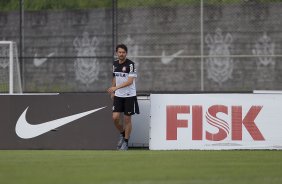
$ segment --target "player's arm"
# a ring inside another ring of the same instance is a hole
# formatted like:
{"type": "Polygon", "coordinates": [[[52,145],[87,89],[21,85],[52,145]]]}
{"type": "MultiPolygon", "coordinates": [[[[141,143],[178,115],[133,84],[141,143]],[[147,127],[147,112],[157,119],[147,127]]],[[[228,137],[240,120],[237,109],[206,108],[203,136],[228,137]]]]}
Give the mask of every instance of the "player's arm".
{"type": "Polygon", "coordinates": [[[115,87],[116,85],[116,79],[117,78],[113,77],[112,82],[112,87],[115,87]]]}
{"type": "Polygon", "coordinates": [[[108,89],[108,92],[111,93],[112,93],[118,89],[126,87],[132,84],[134,80],[134,77],[128,77],[128,80],[125,82],[117,86],[113,86],[108,89]]]}
{"type": "Polygon", "coordinates": [[[106,91],[109,93],[110,93],[112,100],[114,96],[114,91],[111,89],[114,88],[116,85],[116,79],[114,76],[112,80],[112,86],[106,91]]]}
{"type": "Polygon", "coordinates": [[[133,84],[134,78],[135,77],[128,77],[128,80],[125,82],[115,87],[116,89],[115,90],[126,87],[132,84],[133,84]]]}

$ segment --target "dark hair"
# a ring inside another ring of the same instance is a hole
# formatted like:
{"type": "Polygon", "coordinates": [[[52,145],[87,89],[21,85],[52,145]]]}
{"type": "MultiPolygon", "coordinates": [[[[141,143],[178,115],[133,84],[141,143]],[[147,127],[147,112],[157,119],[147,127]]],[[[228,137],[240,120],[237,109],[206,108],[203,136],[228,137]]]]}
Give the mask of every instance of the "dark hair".
{"type": "Polygon", "coordinates": [[[127,54],[127,46],[123,44],[118,44],[116,47],[116,53],[118,50],[118,48],[121,48],[125,50],[127,54]]]}

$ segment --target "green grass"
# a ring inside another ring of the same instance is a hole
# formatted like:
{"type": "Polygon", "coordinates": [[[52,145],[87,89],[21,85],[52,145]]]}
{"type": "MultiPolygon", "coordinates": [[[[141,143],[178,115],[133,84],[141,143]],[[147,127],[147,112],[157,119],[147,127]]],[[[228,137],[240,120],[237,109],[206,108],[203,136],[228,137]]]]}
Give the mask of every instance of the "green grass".
{"type": "Polygon", "coordinates": [[[282,151],[159,151],[137,150],[131,150],[127,152],[115,151],[56,151],[52,150],[14,151],[8,151],[2,150],[0,153],[0,181],[4,184],[90,184],[98,183],[101,184],[120,184],[124,183],[129,184],[184,184],[186,183],[197,184],[282,184],[282,151]]]}
{"type": "Polygon", "coordinates": [[[9,92],[9,87],[8,83],[0,83],[0,93],[5,93],[9,92]]]}

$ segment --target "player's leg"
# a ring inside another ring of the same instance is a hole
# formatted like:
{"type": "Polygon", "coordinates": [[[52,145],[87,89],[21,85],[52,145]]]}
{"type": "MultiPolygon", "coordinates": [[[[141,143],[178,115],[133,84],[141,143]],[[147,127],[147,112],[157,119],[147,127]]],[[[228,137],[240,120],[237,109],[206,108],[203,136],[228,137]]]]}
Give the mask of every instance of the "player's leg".
{"type": "Polygon", "coordinates": [[[132,124],[131,115],[135,114],[135,98],[133,97],[127,97],[126,99],[125,97],[124,110],[124,120],[125,138],[124,143],[122,145],[121,150],[127,150],[128,148],[128,140],[129,140],[132,129],[132,124]]]}
{"type": "Polygon", "coordinates": [[[120,119],[121,113],[122,112],[124,111],[124,107],[123,103],[124,105],[123,99],[115,96],[114,99],[113,108],[113,112],[112,116],[115,127],[116,127],[120,134],[119,139],[117,146],[117,149],[120,149],[124,141],[125,132],[122,123],[120,123],[120,119]]]}
{"type": "Polygon", "coordinates": [[[123,132],[124,131],[123,126],[120,122],[120,112],[113,112],[112,116],[113,120],[115,126],[119,132],[123,132]]]}
{"type": "Polygon", "coordinates": [[[125,99],[124,118],[125,134],[125,139],[129,139],[130,137],[131,132],[132,128],[132,125],[131,116],[135,114],[135,97],[128,97],[125,99]]]}
{"type": "Polygon", "coordinates": [[[128,140],[130,136],[132,128],[131,117],[131,115],[124,115],[124,120],[125,134],[125,140],[128,140]]]}
{"type": "Polygon", "coordinates": [[[125,132],[124,141],[120,148],[120,150],[128,150],[128,143],[132,128],[131,117],[131,115],[124,115],[124,128],[125,132]]]}
{"type": "Polygon", "coordinates": [[[115,126],[119,132],[123,132],[124,130],[123,126],[120,122],[120,118],[121,112],[124,112],[124,102],[123,98],[118,97],[114,96],[113,107],[113,112],[112,116],[114,124],[115,124],[115,126]]]}
{"type": "Polygon", "coordinates": [[[120,122],[120,112],[113,112],[113,119],[115,127],[116,127],[120,134],[119,135],[119,139],[117,145],[117,149],[120,149],[125,139],[124,136],[125,138],[125,132],[123,126],[120,122]]]}

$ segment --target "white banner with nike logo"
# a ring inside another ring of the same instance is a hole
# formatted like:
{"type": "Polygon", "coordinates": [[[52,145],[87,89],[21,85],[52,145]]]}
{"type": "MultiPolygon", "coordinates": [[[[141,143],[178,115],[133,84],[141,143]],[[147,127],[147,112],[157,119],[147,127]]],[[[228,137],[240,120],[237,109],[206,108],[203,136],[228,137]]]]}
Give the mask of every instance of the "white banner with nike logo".
{"type": "Polygon", "coordinates": [[[150,142],[149,146],[151,150],[173,150],[192,149],[211,150],[234,149],[282,149],[282,94],[152,94],[150,98],[151,102],[150,142]]]}

